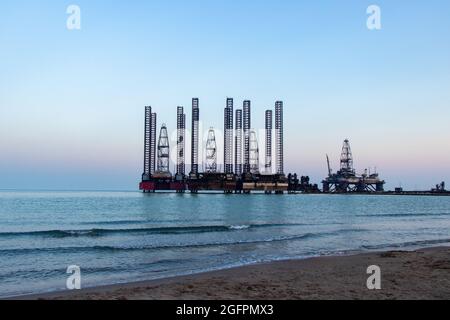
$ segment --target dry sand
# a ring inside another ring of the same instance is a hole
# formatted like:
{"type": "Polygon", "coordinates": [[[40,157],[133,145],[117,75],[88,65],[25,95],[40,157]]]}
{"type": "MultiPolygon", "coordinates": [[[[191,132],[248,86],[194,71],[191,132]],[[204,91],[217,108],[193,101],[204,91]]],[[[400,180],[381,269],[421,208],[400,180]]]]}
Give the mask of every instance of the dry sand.
{"type": "Polygon", "coordinates": [[[160,280],[109,286],[76,291],[30,296],[25,299],[102,300],[121,300],[162,299],[167,300],[180,299],[221,300],[238,299],[279,299],[310,299],[450,299],[450,247],[442,247],[406,252],[369,253],[350,256],[322,257],[309,259],[274,262],[200,274],[160,280]],[[378,265],[382,272],[382,290],[368,291],[366,284],[368,276],[366,272],[369,265],[378,265]]]}

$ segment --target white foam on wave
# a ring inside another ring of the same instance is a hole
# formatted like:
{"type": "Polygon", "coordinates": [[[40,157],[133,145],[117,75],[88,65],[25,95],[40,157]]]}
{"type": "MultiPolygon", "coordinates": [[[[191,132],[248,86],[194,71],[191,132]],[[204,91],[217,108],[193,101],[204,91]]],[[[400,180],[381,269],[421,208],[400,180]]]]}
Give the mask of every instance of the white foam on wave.
{"type": "Polygon", "coordinates": [[[235,226],[230,226],[229,229],[234,230],[243,230],[248,229],[252,226],[248,225],[233,225],[235,226]]]}

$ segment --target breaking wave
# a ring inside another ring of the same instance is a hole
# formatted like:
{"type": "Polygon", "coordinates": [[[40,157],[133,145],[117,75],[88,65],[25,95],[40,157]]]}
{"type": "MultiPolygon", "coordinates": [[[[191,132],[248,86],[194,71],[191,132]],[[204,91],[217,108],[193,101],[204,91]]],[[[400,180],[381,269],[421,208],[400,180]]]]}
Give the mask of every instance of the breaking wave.
{"type": "Polygon", "coordinates": [[[253,225],[212,226],[196,226],[174,227],[139,228],[121,229],[98,229],[76,230],[50,230],[40,231],[18,232],[8,232],[0,233],[0,237],[10,237],[33,236],[37,236],[51,238],[82,237],[99,237],[116,234],[180,234],[218,232],[224,232],[244,230],[260,228],[281,227],[288,227],[297,226],[300,224],[257,224],[253,225]]]}
{"type": "Polygon", "coordinates": [[[406,242],[390,244],[371,245],[367,245],[361,246],[362,249],[371,250],[379,250],[391,248],[404,248],[421,246],[425,247],[435,245],[450,243],[450,239],[434,239],[432,240],[422,240],[406,242]]]}
{"type": "Polygon", "coordinates": [[[0,250],[0,254],[7,255],[22,254],[45,253],[77,253],[96,252],[100,251],[107,252],[137,251],[144,250],[155,250],[176,249],[197,248],[221,246],[252,244],[257,244],[286,241],[299,240],[303,240],[320,237],[337,235],[343,232],[362,232],[365,230],[359,229],[345,229],[335,231],[316,233],[308,233],[296,235],[291,235],[267,238],[265,239],[239,240],[222,241],[199,243],[189,243],[161,244],[137,246],[85,246],[38,248],[30,248],[10,249],[0,250]]]}

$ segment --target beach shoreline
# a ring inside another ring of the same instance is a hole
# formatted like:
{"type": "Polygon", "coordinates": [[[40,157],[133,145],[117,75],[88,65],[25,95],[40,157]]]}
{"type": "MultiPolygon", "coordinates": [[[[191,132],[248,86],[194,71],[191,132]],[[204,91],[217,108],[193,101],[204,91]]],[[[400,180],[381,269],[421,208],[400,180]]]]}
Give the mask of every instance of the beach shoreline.
{"type": "Polygon", "coordinates": [[[82,289],[83,290],[48,293],[8,298],[8,300],[294,300],[341,299],[350,300],[373,299],[412,299],[417,300],[450,299],[450,247],[435,247],[409,251],[391,251],[362,253],[354,255],[327,256],[297,260],[276,261],[176,277],[82,289]],[[379,266],[381,270],[381,290],[368,290],[367,285],[368,274],[367,268],[373,265],[379,266]]]}

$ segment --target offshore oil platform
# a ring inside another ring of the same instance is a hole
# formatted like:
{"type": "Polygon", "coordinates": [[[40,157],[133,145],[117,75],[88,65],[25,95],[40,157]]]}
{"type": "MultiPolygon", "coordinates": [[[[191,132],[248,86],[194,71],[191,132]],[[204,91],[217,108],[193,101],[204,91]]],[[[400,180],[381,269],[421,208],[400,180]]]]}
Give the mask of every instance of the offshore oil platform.
{"type": "Polygon", "coordinates": [[[264,169],[260,170],[260,152],[256,132],[251,127],[251,101],[247,100],[243,102],[242,109],[234,110],[234,102],[232,98],[227,98],[224,113],[224,161],[223,171],[219,169],[217,155],[218,150],[214,128],[209,129],[202,173],[199,169],[200,117],[199,98],[192,98],[191,163],[191,171],[186,173],[186,115],[183,107],[177,107],[176,171],[173,175],[170,171],[170,148],[167,128],[164,123],[161,127],[158,142],[156,141],[157,135],[157,114],[153,113],[150,106],[145,107],[144,167],[140,189],[144,192],[171,191],[182,193],[188,191],[192,193],[205,192],[243,193],[260,192],[268,194],[276,194],[306,192],[312,193],[319,192],[318,186],[310,184],[310,177],[302,177],[298,178],[297,174],[284,174],[283,102],[278,100],[275,104],[275,118],[273,110],[266,110],[265,115],[265,156],[264,169]],[[273,143],[275,147],[275,161],[273,161],[273,143]]]}
{"type": "Polygon", "coordinates": [[[202,170],[200,170],[200,110],[198,98],[192,98],[191,158],[190,173],[186,172],[186,115],[182,106],[177,108],[177,123],[176,156],[174,174],[170,170],[170,144],[167,126],[162,124],[157,138],[157,114],[152,112],[152,107],[145,106],[144,154],[144,170],[139,188],[145,193],[168,191],[180,193],[221,192],[228,194],[249,194],[255,192],[269,194],[299,193],[308,194],[364,194],[381,195],[450,196],[450,191],[446,191],[444,181],[429,191],[405,191],[401,188],[397,188],[393,191],[384,191],[385,181],[381,179],[376,171],[365,170],[363,174],[357,174],[353,166],[353,156],[349,140],[344,140],[340,160],[340,169],[334,173],[330,164],[330,159],[327,154],[328,175],[322,182],[322,191],[317,184],[312,184],[309,177],[295,174],[284,174],[284,144],[283,101],[276,101],[274,110],[265,110],[265,150],[263,163],[261,163],[260,150],[256,132],[251,126],[251,101],[245,100],[241,109],[234,110],[234,102],[232,98],[227,98],[224,113],[224,150],[223,167],[218,166],[218,147],[215,128],[209,128],[206,145],[202,146],[202,170]]]}
{"type": "Polygon", "coordinates": [[[385,181],[380,179],[379,175],[376,171],[373,173],[368,173],[367,168],[364,173],[358,176],[353,166],[353,156],[348,138],[347,138],[343,144],[340,161],[340,170],[333,174],[330,164],[330,160],[327,154],[328,177],[322,181],[324,193],[371,193],[375,192],[380,193],[384,192],[385,181]]]}

